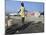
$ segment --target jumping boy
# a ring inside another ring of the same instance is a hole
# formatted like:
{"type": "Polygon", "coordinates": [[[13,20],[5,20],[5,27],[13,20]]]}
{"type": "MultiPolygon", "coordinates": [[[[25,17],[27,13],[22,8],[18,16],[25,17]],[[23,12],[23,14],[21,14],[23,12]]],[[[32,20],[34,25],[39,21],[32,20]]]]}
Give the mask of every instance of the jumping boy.
{"type": "Polygon", "coordinates": [[[22,1],[20,9],[20,14],[22,18],[22,23],[24,23],[25,16],[24,12],[25,8],[24,7],[24,3],[22,1]]]}

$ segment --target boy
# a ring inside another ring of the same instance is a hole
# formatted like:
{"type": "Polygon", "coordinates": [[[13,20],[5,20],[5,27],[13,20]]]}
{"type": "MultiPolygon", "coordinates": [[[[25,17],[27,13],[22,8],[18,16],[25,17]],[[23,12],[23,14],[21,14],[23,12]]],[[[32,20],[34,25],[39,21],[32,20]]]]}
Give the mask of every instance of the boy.
{"type": "Polygon", "coordinates": [[[25,8],[24,7],[24,3],[22,1],[20,9],[20,14],[22,18],[22,23],[24,23],[25,16],[24,12],[25,8]]]}

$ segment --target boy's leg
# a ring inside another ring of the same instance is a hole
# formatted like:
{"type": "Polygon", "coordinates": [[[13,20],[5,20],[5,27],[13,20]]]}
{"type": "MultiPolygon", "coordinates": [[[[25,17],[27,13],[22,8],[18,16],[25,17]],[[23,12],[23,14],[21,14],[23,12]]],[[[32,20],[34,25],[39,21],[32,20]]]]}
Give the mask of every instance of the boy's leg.
{"type": "Polygon", "coordinates": [[[26,18],[22,17],[22,23],[24,23],[24,19],[26,18]]]}

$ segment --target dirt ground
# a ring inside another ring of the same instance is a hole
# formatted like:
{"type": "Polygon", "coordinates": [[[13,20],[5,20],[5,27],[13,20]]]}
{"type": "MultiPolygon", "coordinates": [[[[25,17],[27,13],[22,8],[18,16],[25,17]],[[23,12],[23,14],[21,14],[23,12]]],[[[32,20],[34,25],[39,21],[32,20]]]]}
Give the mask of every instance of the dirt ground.
{"type": "MultiPolygon", "coordinates": [[[[25,21],[23,25],[22,26],[21,17],[15,16],[10,16],[10,17],[12,20],[12,26],[11,26],[7,28],[6,26],[6,34],[16,34],[20,33],[18,34],[27,33],[37,33],[44,32],[44,17],[43,16],[37,17],[31,16],[33,17],[25,17],[25,21]]],[[[6,17],[7,22],[6,20],[6,25],[7,27],[8,20],[6,17]]]]}

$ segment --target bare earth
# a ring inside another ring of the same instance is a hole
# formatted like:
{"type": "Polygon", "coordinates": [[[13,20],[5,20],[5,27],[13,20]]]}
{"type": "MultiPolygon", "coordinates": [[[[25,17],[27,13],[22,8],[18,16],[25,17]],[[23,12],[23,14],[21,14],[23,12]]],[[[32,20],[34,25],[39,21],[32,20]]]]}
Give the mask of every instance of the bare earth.
{"type": "MultiPolygon", "coordinates": [[[[17,33],[15,34],[20,33],[37,33],[44,32],[44,17],[42,16],[38,17],[32,16],[28,17],[30,16],[27,17],[26,15],[25,20],[25,21],[23,25],[22,26],[21,17],[17,16],[10,16],[10,17],[12,20],[12,25],[10,27],[9,25],[7,29],[7,24],[9,20],[7,19],[7,15],[5,21],[6,19],[6,26],[5,24],[6,28],[6,33],[9,34],[13,34],[17,33]]],[[[9,24],[10,26],[10,23],[9,24]]]]}

